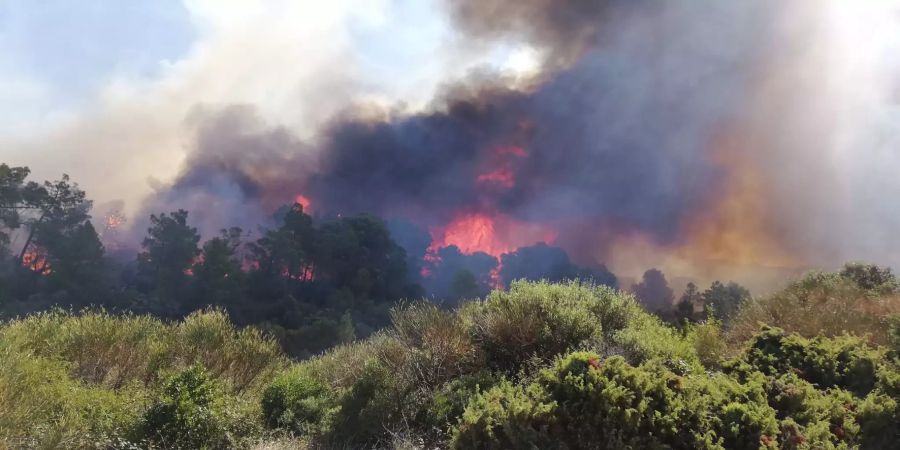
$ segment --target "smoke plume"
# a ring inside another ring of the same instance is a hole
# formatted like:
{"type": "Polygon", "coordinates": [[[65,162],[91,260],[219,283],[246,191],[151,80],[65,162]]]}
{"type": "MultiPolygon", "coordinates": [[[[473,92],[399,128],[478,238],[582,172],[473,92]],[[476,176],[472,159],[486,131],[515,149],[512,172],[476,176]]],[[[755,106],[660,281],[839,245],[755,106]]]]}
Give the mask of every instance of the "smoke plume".
{"type": "MultiPolygon", "coordinates": [[[[432,239],[428,247],[409,250],[415,258],[446,257],[465,268],[462,256],[484,253],[500,263],[502,255],[542,242],[568,251],[553,258],[598,269],[635,274],[656,266],[677,277],[741,277],[751,283],[809,267],[833,265],[853,257],[890,263],[897,253],[895,244],[873,242],[872,237],[889,237],[900,217],[887,211],[882,197],[898,193],[900,185],[873,161],[896,163],[897,127],[887,119],[898,116],[884,92],[899,66],[884,66],[881,52],[850,70],[843,66],[846,47],[857,36],[838,33],[836,23],[859,20],[866,7],[840,9],[839,2],[736,1],[732,2],[654,1],[446,0],[447,12],[467,40],[525,42],[542,55],[541,69],[526,79],[485,71],[450,81],[423,111],[356,101],[326,123],[313,138],[301,140],[285,127],[264,126],[249,107],[234,107],[198,118],[196,144],[177,180],[146,202],[147,212],[182,207],[190,209],[204,227],[266,225],[271,210],[302,197],[314,214],[325,217],[366,212],[413,224],[432,239]],[[866,224],[858,227],[852,216],[865,218],[866,224]],[[867,180],[866,169],[879,170],[867,180]]],[[[885,50],[900,41],[886,33],[872,44],[885,50]]],[[[897,27],[897,9],[881,21],[886,28],[897,27]]],[[[478,259],[482,271],[499,270],[478,259]]]]}

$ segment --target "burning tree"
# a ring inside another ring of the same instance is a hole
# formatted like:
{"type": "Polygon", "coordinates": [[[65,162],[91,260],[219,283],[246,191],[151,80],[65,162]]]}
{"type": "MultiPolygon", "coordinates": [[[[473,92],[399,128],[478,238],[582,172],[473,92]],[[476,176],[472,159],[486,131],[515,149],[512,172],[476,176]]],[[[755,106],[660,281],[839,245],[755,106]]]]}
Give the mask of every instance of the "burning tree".
{"type": "Polygon", "coordinates": [[[76,183],[71,183],[68,175],[63,175],[61,179],[53,182],[47,181],[42,184],[25,180],[31,171],[26,167],[11,167],[3,163],[0,167],[0,222],[4,228],[0,234],[0,242],[6,248],[10,243],[10,234],[21,230],[24,242],[16,257],[18,265],[43,274],[50,274],[52,266],[61,265],[75,268],[89,260],[95,262],[102,258],[103,251],[93,227],[89,225],[91,203],[76,183]]]}

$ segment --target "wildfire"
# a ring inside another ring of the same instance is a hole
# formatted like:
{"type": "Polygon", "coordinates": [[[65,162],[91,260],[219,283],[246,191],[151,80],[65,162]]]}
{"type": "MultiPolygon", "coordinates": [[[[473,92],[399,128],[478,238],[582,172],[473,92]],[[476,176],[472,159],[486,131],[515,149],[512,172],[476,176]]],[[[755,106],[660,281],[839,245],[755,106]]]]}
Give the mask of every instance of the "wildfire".
{"type": "Polygon", "coordinates": [[[490,274],[489,286],[496,288],[502,287],[500,276],[502,255],[513,251],[521,247],[543,242],[551,245],[557,238],[557,231],[551,225],[525,222],[500,214],[490,215],[482,213],[466,213],[458,216],[444,227],[436,227],[431,230],[432,242],[425,256],[426,266],[421,273],[423,277],[431,276],[431,269],[427,266],[441,264],[437,253],[439,249],[452,245],[458,247],[463,254],[470,254],[481,252],[497,258],[498,265],[490,274]]]}
{"type": "Polygon", "coordinates": [[[476,182],[483,185],[487,184],[493,186],[508,189],[515,186],[515,176],[518,160],[527,156],[527,152],[523,148],[515,146],[500,146],[493,149],[487,161],[488,169],[476,177],[476,182]]]}
{"type": "Polygon", "coordinates": [[[303,211],[308,213],[310,211],[311,205],[311,200],[307,197],[305,195],[299,194],[294,199],[295,203],[300,205],[303,207],[303,211]]]}
{"type": "MultiPolygon", "coordinates": [[[[433,227],[429,230],[432,238],[432,242],[424,258],[426,263],[421,272],[423,278],[431,275],[433,267],[441,263],[438,250],[452,245],[458,247],[462,254],[485,253],[496,258],[498,264],[490,273],[489,286],[497,288],[502,287],[500,276],[502,255],[513,251],[520,247],[542,242],[554,243],[558,234],[550,225],[525,222],[503,214],[493,212],[491,208],[487,208],[488,212],[481,211],[460,213],[444,226],[433,227]]],[[[482,172],[475,177],[475,184],[484,189],[488,197],[498,189],[512,189],[516,183],[516,175],[523,159],[529,155],[524,148],[514,145],[492,147],[482,162],[482,172]]]]}
{"type": "Polygon", "coordinates": [[[48,275],[53,272],[46,258],[45,252],[39,249],[33,248],[27,251],[23,256],[22,261],[22,266],[32,271],[44,276],[48,275]]]}
{"type": "Polygon", "coordinates": [[[104,229],[106,232],[113,233],[117,232],[127,221],[124,215],[123,215],[117,211],[115,211],[108,214],[104,217],[104,229]]]}
{"type": "Polygon", "coordinates": [[[484,252],[496,256],[512,250],[496,239],[494,220],[486,215],[478,214],[468,214],[459,217],[448,225],[438,234],[433,236],[431,249],[435,250],[446,246],[455,245],[464,253],[484,252]]]}

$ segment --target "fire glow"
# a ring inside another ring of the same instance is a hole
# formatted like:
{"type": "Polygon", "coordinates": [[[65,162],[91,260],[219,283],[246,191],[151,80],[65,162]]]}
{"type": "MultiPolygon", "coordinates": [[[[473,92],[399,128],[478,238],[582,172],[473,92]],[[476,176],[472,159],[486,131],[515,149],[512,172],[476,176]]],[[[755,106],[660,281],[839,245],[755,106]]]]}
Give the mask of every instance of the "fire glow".
{"type": "Polygon", "coordinates": [[[300,205],[303,207],[303,211],[309,212],[312,204],[310,199],[306,196],[302,194],[298,194],[294,200],[295,203],[300,205]]]}
{"type": "Polygon", "coordinates": [[[468,254],[482,252],[498,258],[503,254],[511,252],[522,246],[532,245],[541,242],[548,244],[554,244],[559,233],[551,226],[537,223],[524,222],[501,214],[493,216],[477,213],[461,214],[446,226],[433,229],[431,233],[432,241],[429,251],[453,245],[458,247],[462,253],[468,254]]]}
{"type": "Polygon", "coordinates": [[[47,261],[46,257],[42,251],[33,248],[24,253],[22,260],[22,266],[30,270],[43,276],[49,275],[53,271],[47,261]]]}
{"type": "Polygon", "coordinates": [[[515,176],[518,162],[522,159],[527,157],[528,153],[522,148],[517,146],[500,146],[494,148],[488,155],[487,161],[489,168],[476,177],[476,183],[480,185],[489,185],[498,187],[504,189],[509,189],[515,186],[515,176]]]}

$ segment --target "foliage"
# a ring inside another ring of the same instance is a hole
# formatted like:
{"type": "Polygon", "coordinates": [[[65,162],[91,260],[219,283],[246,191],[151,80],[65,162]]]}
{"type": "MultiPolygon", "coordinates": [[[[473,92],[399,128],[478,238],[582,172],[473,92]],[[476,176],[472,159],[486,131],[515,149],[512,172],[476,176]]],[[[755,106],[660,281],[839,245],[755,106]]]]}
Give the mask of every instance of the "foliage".
{"type": "Polygon", "coordinates": [[[745,361],[755,369],[771,376],[781,374],[792,373],[822,388],[839,388],[849,390],[862,397],[875,387],[878,363],[883,357],[883,352],[871,348],[861,339],[851,336],[844,336],[833,338],[817,337],[809,340],[793,333],[789,335],[779,328],[764,327],[762,331],[751,340],[744,356],[745,361]]]}
{"type": "Polygon", "coordinates": [[[737,312],[742,304],[751,298],[749,291],[745,288],[734,282],[730,282],[726,284],[716,281],[706,290],[701,295],[706,309],[712,312],[716,319],[725,322],[730,322],[737,312]]]}
{"type": "Polygon", "coordinates": [[[617,283],[616,277],[603,266],[594,268],[580,267],[571,262],[568,255],[562,248],[549,246],[543,243],[539,243],[532,246],[522,247],[515,251],[501,255],[499,275],[504,284],[508,285],[515,280],[524,279],[533,281],[542,280],[557,282],[568,280],[579,280],[616,287],[617,283]]]}
{"type": "Polygon", "coordinates": [[[782,290],[773,294],[746,302],[731,322],[728,333],[731,342],[744,342],[757,332],[760,324],[768,324],[809,338],[821,334],[825,336],[838,336],[846,333],[866,337],[872,344],[885,345],[889,343],[890,323],[889,316],[900,313],[900,295],[880,295],[864,289],[854,281],[838,273],[813,272],[790,284],[782,290]]]}
{"type": "Polygon", "coordinates": [[[662,272],[656,269],[650,269],[643,274],[642,281],[632,286],[632,290],[640,302],[649,310],[654,312],[661,311],[667,311],[672,308],[674,300],[674,294],[662,272]]]}
{"type": "Polygon", "coordinates": [[[143,415],[140,433],[145,441],[161,447],[178,449],[222,448],[226,443],[225,429],[222,423],[222,400],[220,391],[207,372],[200,366],[193,366],[171,376],[164,384],[159,397],[143,415]]]}
{"type": "Polygon", "coordinates": [[[760,401],[760,396],[725,379],[716,378],[695,380],[679,376],[656,365],[633,367],[617,356],[603,360],[600,355],[588,352],[576,352],[559,359],[552,368],[542,370],[537,382],[526,385],[501,385],[478,397],[469,404],[454,435],[453,445],[457,448],[712,448],[745,448],[774,447],[766,441],[778,433],[774,410],[760,401]]]}
{"type": "Polygon", "coordinates": [[[79,314],[52,311],[5,323],[0,328],[0,447],[25,448],[130,448],[144,438],[168,448],[177,444],[187,448],[197,448],[181,442],[183,438],[210,424],[215,425],[214,435],[228,446],[239,446],[239,441],[258,434],[259,392],[285,362],[275,342],[252,329],[236,330],[223,312],[213,311],[194,314],[181,323],[167,324],[148,316],[116,316],[104,311],[90,311],[79,314]],[[145,425],[152,422],[155,430],[160,420],[178,437],[150,436],[145,425]],[[215,420],[205,418],[207,404],[214,404],[215,420]],[[188,397],[178,397],[187,391],[188,397]]]}
{"type": "Polygon", "coordinates": [[[599,338],[601,328],[597,326],[597,317],[591,311],[597,300],[590,289],[574,282],[567,284],[551,284],[544,282],[533,283],[520,281],[511,284],[508,291],[494,291],[482,302],[473,303],[465,312],[474,339],[484,351],[490,364],[502,370],[515,370],[526,360],[534,356],[547,359],[595,338],[599,338]]]}
{"type": "Polygon", "coordinates": [[[877,295],[885,295],[898,293],[900,290],[900,283],[890,268],[857,262],[845,264],[839,273],[841,277],[849,280],[856,284],[859,288],[877,295]]]}
{"type": "Polygon", "coordinates": [[[336,399],[333,393],[325,383],[309,375],[306,368],[302,366],[298,366],[279,375],[265,390],[262,396],[262,410],[266,426],[273,428],[284,428],[302,434],[311,434],[321,432],[327,429],[332,417],[337,411],[336,399]]]}
{"type": "Polygon", "coordinates": [[[186,291],[189,272],[200,252],[197,246],[200,239],[197,229],[189,226],[187,222],[188,212],[184,210],[178,210],[170,214],[150,215],[151,226],[148,230],[148,235],[142,242],[143,251],[138,255],[139,273],[143,283],[139,286],[148,291],[159,290],[162,295],[178,298],[179,293],[186,291]]]}
{"type": "Polygon", "coordinates": [[[696,308],[703,305],[703,297],[697,287],[693,282],[689,282],[681,297],[675,307],[674,314],[677,323],[682,324],[696,321],[697,317],[696,308]]]}
{"type": "Polygon", "coordinates": [[[718,369],[722,360],[728,355],[728,345],[722,332],[721,325],[718,321],[711,320],[704,323],[697,324],[692,326],[687,329],[687,339],[691,341],[699,359],[703,366],[710,369],[718,369]]]}

